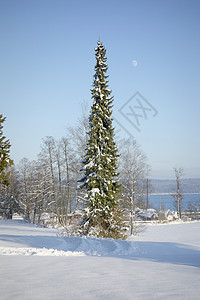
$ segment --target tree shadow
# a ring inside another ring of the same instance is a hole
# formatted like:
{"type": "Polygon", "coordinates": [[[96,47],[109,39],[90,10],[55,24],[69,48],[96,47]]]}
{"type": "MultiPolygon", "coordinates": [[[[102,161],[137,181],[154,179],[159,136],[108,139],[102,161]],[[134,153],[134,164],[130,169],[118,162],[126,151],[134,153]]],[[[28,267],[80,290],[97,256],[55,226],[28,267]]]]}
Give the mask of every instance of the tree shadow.
{"type": "Polygon", "coordinates": [[[59,237],[50,236],[46,236],[38,235],[40,236],[18,235],[6,235],[2,234],[1,236],[0,234],[0,240],[4,242],[8,243],[8,247],[17,247],[17,248],[21,247],[42,248],[60,250],[67,251],[62,249],[66,247],[63,246],[63,239],[59,237]]]}
{"type": "Polygon", "coordinates": [[[134,243],[137,250],[134,255],[130,255],[131,260],[132,259],[141,260],[147,260],[164,263],[168,263],[180,265],[186,265],[200,268],[200,249],[198,249],[189,245],[185,244],[166,242],[150,242],[138,241],[136,242],[132,242],[134,243]]]}

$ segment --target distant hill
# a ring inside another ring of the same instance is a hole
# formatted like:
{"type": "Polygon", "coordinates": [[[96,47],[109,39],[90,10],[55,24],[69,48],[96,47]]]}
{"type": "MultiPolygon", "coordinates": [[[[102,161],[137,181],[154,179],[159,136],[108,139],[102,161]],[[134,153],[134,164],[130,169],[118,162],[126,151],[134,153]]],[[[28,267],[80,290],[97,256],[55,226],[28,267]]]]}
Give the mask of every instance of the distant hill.
{"type": "MultiPolygon", "coordinates": [[[[151,182],[152,190],[153,193],[170,193],[176,190],[176,181],[174,180],[167,180],[151,179],[150,182],[151,182]]],[[[200,193],[200,178],[192,178],[190,179],[182,179],[181,182],[181,192],[184,193],[200,193]]]]}

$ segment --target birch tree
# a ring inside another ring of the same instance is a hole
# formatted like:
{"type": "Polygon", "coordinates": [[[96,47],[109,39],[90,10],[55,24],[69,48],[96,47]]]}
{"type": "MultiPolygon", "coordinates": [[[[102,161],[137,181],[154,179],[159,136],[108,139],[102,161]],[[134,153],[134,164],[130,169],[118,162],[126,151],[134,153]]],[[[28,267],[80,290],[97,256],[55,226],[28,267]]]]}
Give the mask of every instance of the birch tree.
{"type": "Polygon", "coordinates": [[[123,140],[123,145],[121,149],[120,170],[124,202],[124,206],[130,210],[130,219],[131,235],[134,234],[134,222],[135,208],[141,205],[141,202],[144,197],[145,190],[144,185],[144,178],[148,175],[149,171],[149,166],[147,163],[147,159],[145,155],[137,144],[133,138],[128,140],[123,140]]]}
{"type": "Polygon", "coordinates": [[[181,220],[182,204],[183,196],[181,192],[181,178],[183,175],[183,168],[179,167],[181,168],[174,168],[175,175],[176,181],[176,191],[170,195],[174,198],[175,198],[175,205],[177,209],[179,217],[181,220]]]}

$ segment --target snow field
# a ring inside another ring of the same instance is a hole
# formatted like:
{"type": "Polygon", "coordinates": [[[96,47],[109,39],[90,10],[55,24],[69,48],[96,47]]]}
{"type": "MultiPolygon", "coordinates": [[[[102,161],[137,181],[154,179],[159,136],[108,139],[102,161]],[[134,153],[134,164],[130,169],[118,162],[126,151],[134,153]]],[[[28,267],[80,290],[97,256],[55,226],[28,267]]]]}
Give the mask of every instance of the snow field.
{"type": "Polygon", "coordinates": [[[59,237],[56,230],[40,228],[20,220],[6,221],[0,219],[0,299],[4,300],[17,299],[56,299],[79,299],[83,300],[92,299],[128,299],[200,299],[200,222],[162,225],[148,225],[145,231],[127,241],[118,240],[72,237],[59,237]]]}
{"type": "Polygon", "coordinates": [[[102,299],[116,300],[123,299],[127,300],[138,299],[199,299],[200,288],[199,287],[199,270],[185,266],[172,265],[165,263],[156,263],[152,261],[134,260],[118,258],[98,257],[51,257],[9,256],[2,256],[1,265],[1,281],[0,285],[1,291],[1,299],[5,300],[16,299],[39,299],[81,299],[85,300],[102,299]]]}

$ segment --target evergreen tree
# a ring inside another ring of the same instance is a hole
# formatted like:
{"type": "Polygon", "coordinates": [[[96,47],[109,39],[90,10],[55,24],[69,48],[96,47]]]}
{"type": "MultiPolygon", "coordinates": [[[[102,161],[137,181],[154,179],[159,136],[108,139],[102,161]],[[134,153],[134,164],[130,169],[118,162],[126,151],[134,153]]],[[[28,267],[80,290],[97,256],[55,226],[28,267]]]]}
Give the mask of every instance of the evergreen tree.
{"type": "Polygon", "coordinates": [[[121,227],[122,223],[121,214],[117,197],[119,190],[117,167],[117,157],[118,159],[117,148],[114,139],[114,129],[112,126],[112,111],[113,97],[111,97],[111,90],[108,89],[108,77],[106,73],[108,69],[106,62],[106,50],[99,40],[95,53],[96,59],[95,72],[93,84],[93,89],[91,90],[93,102],[89,118],[89,138],[82,170],[84,171],[85,175],[79,182],[83,182],[80,187],[86,189],[86,198],[88,206],[86,210],[86,226],[85,224],[86,233],[100,237],[111,237],[116,238],[123,237],[123,233],[121,227]]]}
{"type": "Polygon", "coordinates": [[[14,166],[8,169],[10,173],[9,178],[9,182],[10,182],[9,186],[2,185],[0,192],[0,215],[2,215],[6,218],[8,219],[12,219],[13,214],[16,213],[22,213],[22,210],[20,206],[20,187],[19,174],[16,170],[14,166]]]}
{"type": "Polygon", "coordinates": [[[8,169],[13,163],[13,162],[10,158],[10,148],[11,146],[9,141],[8,139],[7,141],[5,136],[3,136],[3,130],[2,132],[3,126],[4,125],[2,125],[6,119],[3,115],[0,114],[0,189],[1,189],[2,184],[8,186],[9,184],[9,174],[8,169]]]}

